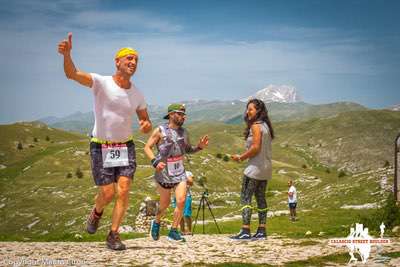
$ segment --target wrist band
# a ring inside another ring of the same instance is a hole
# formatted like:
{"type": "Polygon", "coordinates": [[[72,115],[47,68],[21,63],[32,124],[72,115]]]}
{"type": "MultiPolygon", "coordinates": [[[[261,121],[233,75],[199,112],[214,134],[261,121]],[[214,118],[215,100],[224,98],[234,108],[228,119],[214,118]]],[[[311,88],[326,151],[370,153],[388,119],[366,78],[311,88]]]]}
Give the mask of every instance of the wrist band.
{"type": "Polygon", "coordinates": [[[159,163],[160,163],[161,159],[153,158],[151,161],[152,166],[155,168],[156,168],[159,163]]]}

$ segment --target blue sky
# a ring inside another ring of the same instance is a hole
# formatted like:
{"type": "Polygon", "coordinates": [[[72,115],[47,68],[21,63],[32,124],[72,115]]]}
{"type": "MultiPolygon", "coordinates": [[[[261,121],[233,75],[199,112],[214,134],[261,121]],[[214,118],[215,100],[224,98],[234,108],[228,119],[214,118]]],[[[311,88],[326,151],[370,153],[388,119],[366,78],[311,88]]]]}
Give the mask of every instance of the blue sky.
{"type": "Polygon", "coordinates": [[[210,99],[231,100],[246,97],[271,84],[280,85],[290,85],[296,87],[305,102],[316,104],[343,101],[356,102],[372,108],[382,108],[400,103],[400,1],[250,1],[23,1],[0,1],[0,56],[2,63],[0,67],[1,94],[0,123],[35,119],[46,116],[64,116],[77,111],[85,112],[92,110],[93,99],[91,91],[65,78],[62,66],[62,58],[57,52],[57,43],[67,36],[67,32],[73,32],[73,58],[77,67],[85,71],[111,75],[115,70],[113,55],[120,47],[129,46],[135,47],[140,53],[139,68],[133,79],[138,88],[144,93],[148,103],[162,105],[179,100],[210,99]]]}

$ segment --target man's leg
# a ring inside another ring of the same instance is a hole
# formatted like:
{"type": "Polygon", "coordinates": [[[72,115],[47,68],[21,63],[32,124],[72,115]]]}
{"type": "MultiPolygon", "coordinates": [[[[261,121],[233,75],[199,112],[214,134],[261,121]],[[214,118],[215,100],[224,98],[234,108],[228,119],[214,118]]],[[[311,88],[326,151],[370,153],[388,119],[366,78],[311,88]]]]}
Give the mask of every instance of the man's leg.
{"type": "Polygon", "coordinates": [[[154,241],[159,239],[160,226],[161,220],[164,216],[166,210],[170,204],[170,200],[171,194],[170,195],[171,190],[170,188],[166,188],[162,187],[158,182],[157,185],[157,190],[160,196],[160,200],[158,210],[157,208],[156,218],[151,222],[150,229],[150,234],[154,241]]]}
{"type": "Polygon", "coordinates": [[[182,233],[186,234],[185,228],[185,224],[184,217],[182,217],[180,221],[180,229],[182,233]]]}
{"type": "Polygon", "coordinates": [[[167,189],[162,187],[158,184],[157,185],[157,191],[159,192],[160,198],[159,208],[156,215],[156,222],[160,224],[161,220],[164,216],[166,211],[170,204],[171,193],[171,189],[167,189]]]}
{"type": "Polygon", "coordinates": [[[186,181],[182,181],[184,182],[180,182],[176,187],[175,191],[176,203],[176,207],[174,211],[174,215],[172,226],[174,229],[178,228],[178,226],[183,216],[183,211],[185,203],[186,195],[186,189],[187,191],[186,185],[186,181]]]}
{"type": "Polygon", "coordinates": [[[114,185],[115,184],[107,184],[109,185],[105,185],[99,186],[99,191],[95,198],[95,208],[97,213],[102,213],[104,208],[113,200],[115,192],[114,185]]]}
{"type": "Polygon", "coordinates": [[[173,218],[173,222],[170,230],[168,235],[168,239],[172,241],[186,242],[184,241],[186,241],[180,234],[177,230],[178,227],[182,219],[183,215],[183,211],[185,203],[186,193],[186,181],[183,181],[178,184],[175,189],[176,207],[174,211],[173,218]]]}
{"type": "Polygon", "coordinates": [[[122,221],[124,215],[128,207],[129,203],[129,194],[130,186],[132,181],[133,180],[128,177],[122,176],[120,176],[116,184],[117,192],[117,197],[116,202],[114,206],[112,217],[112,220],[111,231],[118,232],[118,229],[122,221]]]}
{"type": "Polygon", "coordinates": [[[98,193],[95,198],[95,206],[92,210],[88,217],[87,222],[87,232],[91,234],[93,234],[97,231],[99,224],[100,219],[103,213],[103,211],[104,207],[112,201],[115,193],[114,186],[113,184],[107,184],[109,185],[105,185],[99,186],[99,190],[98,193]]]}
{"type": "Polygon", "coordinates": [[[129,201],[129,193],[130,185],[132,180],[128,177],[124,176],[120,176],[116,184],[114,184],[116,188],[117,194],[117,198],[114,207],[112,217],[112,221],[111,230],[108,235],[106,241],[108,248],[115,250],[125,250],[126,247],[121,241],[118,231],[124,215],[128,207],[129,201]]]}

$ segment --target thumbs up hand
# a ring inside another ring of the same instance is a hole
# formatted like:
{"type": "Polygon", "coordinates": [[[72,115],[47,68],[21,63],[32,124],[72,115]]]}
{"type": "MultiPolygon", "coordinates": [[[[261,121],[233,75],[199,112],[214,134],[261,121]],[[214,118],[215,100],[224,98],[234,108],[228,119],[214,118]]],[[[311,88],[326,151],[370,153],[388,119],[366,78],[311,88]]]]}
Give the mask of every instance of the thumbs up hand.
{"type": "Polygon", "coordinates": [[[68,39],[65,39],[58,44],[58,52],[64,56],[69,55],[72,48],[72,32],[68,33],[68,39]]]}

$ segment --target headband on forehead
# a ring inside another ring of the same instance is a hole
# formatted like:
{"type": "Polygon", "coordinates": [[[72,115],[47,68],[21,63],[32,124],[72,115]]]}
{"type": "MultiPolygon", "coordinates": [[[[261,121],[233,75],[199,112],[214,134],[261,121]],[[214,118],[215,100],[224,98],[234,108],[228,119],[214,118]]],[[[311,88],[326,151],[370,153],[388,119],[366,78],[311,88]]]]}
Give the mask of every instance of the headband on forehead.
{"type": "Polygon", "coordinates": [[[134,55],[138,56],[138,52],[134,49],[129,47],[124,47],[126,48],[122,48],[116,53],[115,58],[115,59],[123,57],[131,54],[134,55]]]}

